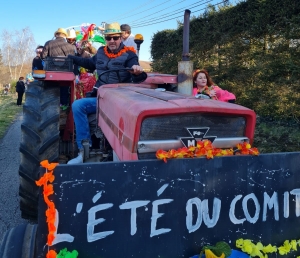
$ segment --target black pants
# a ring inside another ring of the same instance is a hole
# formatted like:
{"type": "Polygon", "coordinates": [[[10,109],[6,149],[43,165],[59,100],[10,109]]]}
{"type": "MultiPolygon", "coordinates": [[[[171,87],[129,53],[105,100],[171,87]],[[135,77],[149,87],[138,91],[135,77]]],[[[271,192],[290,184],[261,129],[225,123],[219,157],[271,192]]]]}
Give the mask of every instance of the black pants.
{"type": "Polygon", "coordinates": [[[63,86],[65,87],[60,87],[60,104],[63,105],[68,105],[69,103],[69,87],[63,86]]]}
{"type": "Polygon", "coordinates": [[[17,105],[21,105],[22,103],[22,99],[24,92],[18,92],[18,94],[17,105]]]}

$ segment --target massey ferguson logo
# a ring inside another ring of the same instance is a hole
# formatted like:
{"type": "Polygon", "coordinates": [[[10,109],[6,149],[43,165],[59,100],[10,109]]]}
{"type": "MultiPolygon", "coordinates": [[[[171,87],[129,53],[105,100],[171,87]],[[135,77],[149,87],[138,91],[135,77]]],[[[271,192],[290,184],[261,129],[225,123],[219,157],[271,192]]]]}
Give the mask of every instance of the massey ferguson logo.
{"type": "Polygon", "coordinates": [[[179,138],[185,147],[196,146],[197,142],[197,141],[206,139],[211,141],[212,142],[218,137],[216,136],[206,136],[207,132],[209,131],[209,127],[202,127],[200,128],[185,128],[189,133],[191,137],[179,137],[179,138]]]}

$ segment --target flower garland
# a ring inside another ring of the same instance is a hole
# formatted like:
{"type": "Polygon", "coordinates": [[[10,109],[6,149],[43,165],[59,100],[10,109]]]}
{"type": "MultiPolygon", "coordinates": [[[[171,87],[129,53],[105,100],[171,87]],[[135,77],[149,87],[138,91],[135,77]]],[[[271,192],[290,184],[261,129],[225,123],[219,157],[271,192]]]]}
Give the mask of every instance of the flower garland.
{"type": "MultiPolygon", "coordinates": [[[[52,245],[53,241],[55,238],[56,227],[55,226],[56,214],[55,203],[49,200],[49,196],[54,193],[53,186],[51,183],[55,180],[55,176],[53,175],[54,169],[59,163],[49,163],[48,160],[44,160],[39,163],[42,167],[46,168],[46,172],[37,182],[36,180],[36,185],[40,187],[43,187],[43,194],[44,200],[48,207],[46,211],[46,221],[48,225],[48,229],[47,244],[48,246],[52,245]]],[[[66,257],[71,258],[76,258],[78,254],[79,253],[75,250],[71,252],[73,253],[68,252],[66,248],[62,250],[61,250],[58,255],[54,250],[48,250],[47,255],[46,253],[46,258],[62,258],[66,257]]]]}
{"type": "Polygon", "coordinates": [[[290,240],[285,240],[283,244],[279,247],[273,246],[269,244],[265,247],[260,241],[256,244],[253,243],[252,240],[246,239],[239,239],[237,240],[236,241],[236,247],[240,248],[242,251],[248,254],[252,257],[258,256],[258,257],[262,258],[266,258],[268,257],[267,253],[275,253],[277,252],[277,250],[280,255],[285,255],[292,251],[297,251],[297,245],[300,246],[300,240],[294,240],[288,241],[290,240]]]}
{"type": "Polygon", "coordinates": [[[111,58],[115,58],[120,56],[124,53],[129,52],[127,51],[131,51],[135,53],[136,53],[136,50],[132,47],[130,47],[124,46],[124,48],[120,50],[117,54],[112,53],[108,53],[108,48],[106,45],[104,48],[104,52],[107,57],[111,58]]]}
{"type": "Polygon", "coordinates": [[[54,168],[59,164],[57,163],[51,163],[49,164],[48,160],[43,160],[45,161],[40,162],[41,166],[45,168],[46,168],[46,172],[36,183],[37,186],[43,186],[43,192],[44,200],[48,207],[46,211],[46,215],[49,234],[48,232],[47,242],[48,246],[52,245],[52,243],[55,237],[54,234],[56,232],[55,221],[55,215],[56,211],[55,208],[55,204],[51,201],[50,201],[48,197],[52,194],[54,193],[53,186],[51,183],[53,182],[55,178],[53,174],[53,172],[54,168]],[[50,182],[50,184],[47,183],[50,182]]]}
{"type": "Polygon", "coordinates": [[[259,153],[258,148],[251,148],[251,146],[248,142],[238,143],[235,149],[229,148],[231,149],[224,149],[214,148],[211,141],[207,140],[197,141],[197,145],[193,146],[180,148],[176,150],[172,149],[168,151],[161,150],[157,150],[156,155],[157,159],[163,160],[167,164],[167,159],[176,158],[186,158],[201,157],[205,156],[207,159],[211,159],[216,156],[220,156],[243,155],[258,155],[259,153]]]}
{"type": "Polygon", "coordinates": [[[218,100],[217,96],[211,96],[210,93],[211,90],[215,90],[219,88],[218,86],[213,86],[215,85],[209,86],[206,85],[202,90],[198,89],[197,92],[199,94],[203,94],[208,96],[212,99],[214,100],[218,100]]]}

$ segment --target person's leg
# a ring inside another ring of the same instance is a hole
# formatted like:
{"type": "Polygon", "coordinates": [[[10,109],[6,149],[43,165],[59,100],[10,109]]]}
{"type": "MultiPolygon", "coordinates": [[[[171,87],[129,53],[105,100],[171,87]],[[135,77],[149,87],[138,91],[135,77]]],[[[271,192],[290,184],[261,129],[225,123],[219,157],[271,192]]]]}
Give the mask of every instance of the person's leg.
{"type": "Polygon", "coordinates": [[[63,105],[68,105],[69,103],[69,87],[65,87],[67,86],[63,87],[60,87],[60,104],[63,105]]]}
{"type": "Polygon", "coordinates": [[[22,105],[22,101],[24,93],[25,92],[21,92],[20,101],[20,105],[22,105]]]}
{"type": "Polygon", "coordinates": [[[18,106],[21,105],[22,93],[21,92],[17,92],[18,96],[17,100],[17,104],[18,106]]]}
{"type": "Polygon", "coordinates": [[[76,141],[80,152],[78,157],[73,159],[68,162],[68,164],[73,164],[82,163],[83,161],[83,155],[82,157],[83,151],[82,140],[88,139],[91,145],[91,138],[89,124],[88,119],[88,115],[91,114],[96,113],[97,98],[84,98],[80,99],[73,102],[72,107],[73,116],[75,124],[76,134],[76,141]]]}

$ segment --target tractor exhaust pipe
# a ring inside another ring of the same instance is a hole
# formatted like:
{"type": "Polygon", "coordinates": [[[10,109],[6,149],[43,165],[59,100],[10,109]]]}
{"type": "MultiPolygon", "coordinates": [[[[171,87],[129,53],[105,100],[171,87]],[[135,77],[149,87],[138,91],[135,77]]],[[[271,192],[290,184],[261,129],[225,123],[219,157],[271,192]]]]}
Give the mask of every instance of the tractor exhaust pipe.
{"type": "Polygon", "coordinates": [[[183,50],[182,59],[183,60],[178,63],[178,92],[183,94],[192,95],[193,83],[192,76],[193,68],[193,64],[190,60],[189,45],[189,33],[190,15],[191,11],[189,10],[185,10],[184,17],[183,38],[183,50]]]}
{"type": "Polygon", "coordinates": [[[185,10],[184,17],[183,37],[183,50],[182,61],[190,61],[189,46],[189,33],[190,19],[190,15],[191,11],[189,10],[185,10]]]}

